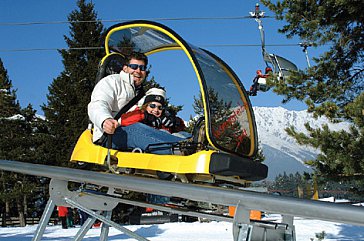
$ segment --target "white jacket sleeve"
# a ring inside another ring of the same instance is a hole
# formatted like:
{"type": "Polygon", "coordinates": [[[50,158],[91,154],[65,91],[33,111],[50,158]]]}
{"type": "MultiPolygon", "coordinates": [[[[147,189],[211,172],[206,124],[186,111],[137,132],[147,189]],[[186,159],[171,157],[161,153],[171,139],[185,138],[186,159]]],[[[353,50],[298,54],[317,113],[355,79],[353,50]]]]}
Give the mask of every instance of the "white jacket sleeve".
{"type": "Polygon", "coordinates": [[[114,81],[109,81],[112,76],[108,76],[108,77],[99,81],[95,87],[92,93],[90,102],[88,105],[88,114],[90,119],[93,123],[95,127],[102,129],[102,122],[108,118],[112,118],[112,106],[114,101],[115,95],[114,91],[116,87],[112,85],[114,81]]]}
{"type": "Polygon", "coordinates": [[[123,106],[135,96],[134,89],[134,85],[132,77],[128,74],[123,71],[119,74],[110,75],[100,80],[95,86],[91,96],[91,100],[88,106],[88,114],[91,121],[94,125],[93,141],[97,140],[101,137],[103,133],[102,126],[103,121],[108,118],[113,118],[113,115],[119,111],[122,106],[123,106]]]}

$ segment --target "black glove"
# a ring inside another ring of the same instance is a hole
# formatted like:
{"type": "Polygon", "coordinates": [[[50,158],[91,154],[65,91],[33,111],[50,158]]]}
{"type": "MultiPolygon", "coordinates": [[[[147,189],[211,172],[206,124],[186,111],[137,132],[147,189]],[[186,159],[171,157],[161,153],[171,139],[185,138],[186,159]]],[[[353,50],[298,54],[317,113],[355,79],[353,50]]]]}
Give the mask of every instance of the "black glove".
{"type": "Polygon", "coordinates": [[[161,124],[161,119],[157,117],[152,114],[151,114],[146,111],[144,113],[144,120],[143,122],[148,125],[154,127],[159,128],[161,124]]]}
{"type": "Polygon", "coordinates": [[[169,113],[169,112],[166,111],[162,117],[161,116],[162,124],[163,125],[168,128],[175,127],[179,126],[180,125],[180,121],[179,118],[177,118],[169,113]]]}

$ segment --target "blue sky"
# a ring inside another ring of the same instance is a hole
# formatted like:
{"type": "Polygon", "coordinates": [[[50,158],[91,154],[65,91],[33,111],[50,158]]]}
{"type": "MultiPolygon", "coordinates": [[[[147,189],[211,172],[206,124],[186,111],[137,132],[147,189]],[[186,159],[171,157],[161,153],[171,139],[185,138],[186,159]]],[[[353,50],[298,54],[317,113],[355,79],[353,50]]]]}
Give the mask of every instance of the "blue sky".
{"type": "MultiPolygon", "coordinates": [[[[145,19],[159,22],[171,28],[188,42],[211,51],[225,61],[233,69],[248,90],[257,69],[264,69],[265,64],[262,58],[260,46],[212,46],[216,45],[260,45],[260,36],[257,23],[252,19],[177,20],[155,20],[162,18],[226,18],[248,16],[249,11],[253,11],[256,1],[248,0],[235,0],[223,2],[215,0],[205,1],[193,1],[189,0],[179,1],[164,0],[148,1],[143,0],[131,2],[112,0],[93,0],[99,20],[124,20],[145,19]]],[[[40,105],[47,102],[48,87],[63,69],[62,58],[55,48],[67,48],[63,35],[69,36],[69,25],[65,23],[17,25],[8,23],[49,22],[59,22],[66,21],[69,13],[76,8],[76,1],[46,0],[31,1],[27,0],[0,0],[0,56],[16,91],[22,108],[30,104],[42,115],[40,105]],[[32,49],[32,51],[18,51],[32,49]]],[[[187,99],[191,100],[191,84],[187,84],[186,79],[195,78],[192,69],[182,54],[178,53],[172,53],[165,56],[151,57],[152,73],[159,82],[167,82],[173,80],[177,84],[167,89],[167,93],[171,98],[173,104],[182,104],[187,99]],[[182,76],[180,68],[185,68],[182,76]]],[[[290,45],[300,43],[299,39],[288,39],[277,31],[283,23],[271,18],[264,18],[263,23],[266,36],[266,44],[286,44],[290,45]]],[[[284,57],[292,61],[300,68],[307,68],[304,52],[299,46],[267,46],[267,51],[284,57]]],[[[282,106],[287,109],[300,110],[305,108],[304,104],[294,101],[284,105],[280,102],[283,98],[270,91],[251,98],[253,106],[282,106]]],[[[310,57],[317,56],[319,50],[309,49],[310,57]]],[[[102,22],[106,28],[118,22],[102,22]]],[[[267,12],[266,15],[273,16],[262,4],[261,9],[267,12]]]]}

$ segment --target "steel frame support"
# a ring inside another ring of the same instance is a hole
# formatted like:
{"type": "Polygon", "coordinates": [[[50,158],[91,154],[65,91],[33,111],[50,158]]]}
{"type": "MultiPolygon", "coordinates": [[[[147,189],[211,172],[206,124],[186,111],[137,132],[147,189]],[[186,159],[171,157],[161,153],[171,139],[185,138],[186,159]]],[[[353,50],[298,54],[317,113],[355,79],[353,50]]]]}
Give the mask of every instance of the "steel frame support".
{"type": "MultiPolygon", "coordinates": [[[[275,241],[279,240],[284,241],[296,241],[295,234],[295,230],[294,226],[290,226],[286,224],[282,223],[266,222],[252,222],[249,226],[247,233],[247,236],[244,241],[275,241]]],[[[243,241],[242,239],[238,241],[243,241]]]]}
{"type": "MultiPolygon", "coordinates": [[[[108,236],[109,232],[109,228],[110,226],[104,222],[101,224],[101,228],[100,241],[107,241],[108,236]]],[[[111,220],[112,216],[112,212],[111,211],[107,211],[105,214],[105,218],[108,220],[111,220]]]]}
{"type": "Polygon", "coordinates": [[[248,225],[246,225],[250,223],[250,210],[246,209],[242,204],[241,206],[240,201],[236,206],[233,223],[233,237],[234,241],[242,241],[248,237],[248,225]]]}
{"type": "Polygon", "coordinates": [[[32,239],[32,241],[40,241],[44,233],[46,226],[47,226],[53,211],[55,207],[54,201],[51,199],[49,199],[47,203],[44,211],[41,218],[36,230],[35,234],[32,239]]]}
{"type": "MultiPolygon", "coordinates": [[[[115,228],[129,236],[139,241],[148,241],[148,240],[141,236],[140,236],[116,223],[107,218],[109,215],[104,216],[99,214],[98,213],[84,207],[80,204],[66,197],[65,196],[65,201],[72,206],[80,209],[92,216],[98,219],[107,225],[115,228]]],[[[105,241],[107,236],[105,236],[108,232],[108,226],[106,231],[101,232],[100,241],[105,241]]]]}
{"type": "Polygon", "coordinates": [[[87,220],[85,222],[81,227],[75,236],[74,241],[81,241],[84,237],[88,231],[92,226],[96,220],[96,218],[97,217],[89,216],[87,220]]]}
{"type": "Polygon", "coordinates": [[[90,195],[73,191],[69,191],[67,187],[69,182],[62,180],[52,179],[50,183],[50,198],[47,203],[46,207],[32,241],[40,241],[44,233],[46,227],[49,221],[55,206],[69,206],[80,209],[90,215],[89,217],[74,237],[74,241],[78,241],[82,240],[88,231],[97,219],[103,222],[101,228],[100,241],[108,241],[109,228],[110,226],[139,241],[149,241],[143,237],[116,223],[111,220],[112,211],[118,203],[117,201],[110,199],[105,199],[104,197],[95,195],[90,195]]]}
{"type": "MultiPolygon", "coordinates": [[[[182,183],[138,177],[103,173],[67,168],[4,160],[0,160],[0,169],[38,176],[48,177],[52,179],[50,187],[50,197],[33,241],[39,241],[48,222],[55,205],[67,205],[80,203],[96,217],[104,219],[107,225],[113,226],[115,224],[107,221],[103,216],[91,210],[110,211],[122,200],[111,199],[104,196],[85,195],[76,191],[70,192],[67,188],[68,181],[83,183],[88,183],[110,188],[115,188],[143,193],[148,193],[157,195],[178,197],[194,201],[229,206],[237,206],[233,227],[233,233],[234,239],[239,241],[251,237],[250,241],[254,240],[254,234],[262,234],[261,239],[271,240],[268,238],[272,225],[273,229],[284,230],[276,233],[284,233],[285,240],[295,240],[295,230],[293,224],[293,216],[364,226],[364,208],[355,206],[331,203],[270,195],[263,193],[214,187],[182,183]],[[247,221],[247,210],[259,210],[271,213],[277,213],[283,215],[282,224],[275,226],[270,223],[247,221]],[[251,225],[246,234],[244,224],[251,225]],[[255,231],[261,229],[263,231],[255,231]]],[[[105,236],[108,230],[106,226],[103,232],[105,236]]],[[[218,220],[224,219],[221,216],[218,220]]]]}
{"type": "Polygon", "coordinates": [[[246,209],[242,204],[238,203],[236,206],[233,223],[233,241],[274,241],[278,240],[285,241],[295,241],[295,235],[293,223],[293,217],[289,216],[285,218],[282,218],[282,223],[278,223],[265,221],[258,221],[250,220],[250,210],[246,209]],[[288,221],[288,224],[283,222],[288,221]]]}

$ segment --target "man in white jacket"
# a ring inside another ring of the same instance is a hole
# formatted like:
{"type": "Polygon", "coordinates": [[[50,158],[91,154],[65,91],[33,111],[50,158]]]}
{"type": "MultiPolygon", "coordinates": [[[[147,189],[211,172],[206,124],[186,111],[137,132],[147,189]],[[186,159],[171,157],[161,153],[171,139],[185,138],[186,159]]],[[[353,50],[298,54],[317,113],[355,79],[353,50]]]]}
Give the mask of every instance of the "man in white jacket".
{"type": "MultiPolygon", "coordinates": [[[[176,142],[182,139],[160,131],[141,123],[137,123],[123,128],[120,127],[120,121],[113,118],[117,112],[131,100],[134,98],[139,88],[142,88],[142,84],[147,75],[147,68],[148,60],[146,55],[134,51],[128,58],[127,63],[119,74],[114,74],[106,76],[97,83],[92,93],[90,102],[88,105],[88,114],[90,119],[94,125],[93,142],[106,147],[106,140],[100,141],[104,133],[113,134],[112,141],[112,149],[135,148],[140,148],[143,150],[150,144],[169,142],[176,142]]],[[[159,122],[150,118],[157,118],[152,115],[148,119],[148,125],[152,125],[159,122]]],[[[157,152],[161,154],[171,154],[167,149],[157,152]]]]}
{"type": "Polygon", "coordinates": [[[122,71],[118,74],[109,75],[100,80],[96,85],[91,96],[91,101],[88,105],[88,114],[91,121],[94,125],[93,141],[96,142],[101,138],[104,132],[108,134],[114,134],[116,128],[119,126],[118,121],[113,119],[113,116],[132,99],[135,97],[137,88],[142,88],[142,84],[146,77],[148,60],[144,54],[136,52],[133,52],[127,59],[128,64],[124,65],[122,71]]]}

